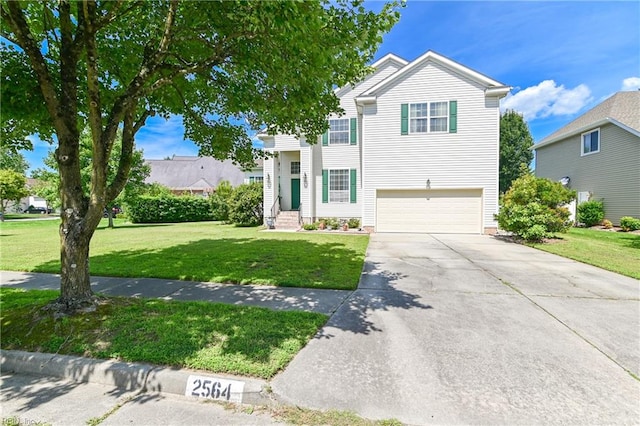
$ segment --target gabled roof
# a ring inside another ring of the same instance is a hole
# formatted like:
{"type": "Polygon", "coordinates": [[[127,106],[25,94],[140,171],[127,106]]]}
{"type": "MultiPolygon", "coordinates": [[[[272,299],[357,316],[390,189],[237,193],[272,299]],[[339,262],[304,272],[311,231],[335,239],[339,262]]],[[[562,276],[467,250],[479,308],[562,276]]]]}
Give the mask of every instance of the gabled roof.
{"type": "Polygon", "coordinates": [[[195,190],[200,189],[204,190],[217,187],[221,180],[228,180],[232,186],[237,186],[243,183],[244,179],[244,172],[229,160],[223,162],[210,157],[199,157],[175,156],[170,160],[147,160],[146,163],[150,165],[151,171],[145,182],[150,183],[156,182],[176,190],[195,190]]]}
{"type": "Polygon", "coordinates": [[[435,52],[430,50],[424,54],[377,84],[362,93],[359,97],[366,98],[370,98],[376,95],[379,91],[396,82],[417,67],[428,61],[431,61],[442,65],[470,78],[484,86],[489,90],[493,89],[491,95],[494,96],[505,96],[511,88],[501,83],[435,52]]]}
{"type": "Polygon", "coordinates": [[[336,88],[334,92],[339,98],[342,94],[348,90],[353,89],[363,82],[375,75],[377,71],[381,69],[385,64],[390,63],[397,65],[399,69],[404,67],[410,62],[394,54],[389,53],[370,65],[375,71],[369,74],[361,81],[353,85],[348,85],[336,88]]]}
{"type": "Polygon", "coordinates": [[[620,127],[635,135],[640,137],[640,91],[629,91],[627,92],[618,92],[593,108],[561,128],[543,139],[531,148],[534,149],[548,145],[591,129],[605,124],[610,123],[620,127]]]}

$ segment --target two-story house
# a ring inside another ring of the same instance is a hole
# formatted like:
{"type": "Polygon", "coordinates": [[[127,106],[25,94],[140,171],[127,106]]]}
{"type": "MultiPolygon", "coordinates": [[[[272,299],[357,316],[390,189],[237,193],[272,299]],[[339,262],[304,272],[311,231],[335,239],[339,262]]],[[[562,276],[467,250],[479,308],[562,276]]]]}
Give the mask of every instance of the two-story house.
{"type": "Polygon", "coordinates": [[[498,227],[493,217],[498,207],[499,101],[511,88],[431,50],[411,62],[390,54],[373,64],[374,72],[357,85],[337,89],[336,93],[344,110],[343,116],[328,116],[329,130],[312,144],[303,137],[260,134],[265,150],[273,155],[264,161],[264,202],[265,220],[278,226],[280,211],[297,211],[302,222],[309,222],[325,217],[345,219],[359,218],[364,229],[379,232],[490,233],[498,227]]]}
{"type": "Polygon", "coordinates": [[[606,218],[618,225],[622,216],[640,217],[640,91],[617,92],[593,108],[532,146],[536,153],[536,175],[564,182],[571,188],[577,191],[578,197],[577,203],[592,200],[603,201],[606,218]]]}

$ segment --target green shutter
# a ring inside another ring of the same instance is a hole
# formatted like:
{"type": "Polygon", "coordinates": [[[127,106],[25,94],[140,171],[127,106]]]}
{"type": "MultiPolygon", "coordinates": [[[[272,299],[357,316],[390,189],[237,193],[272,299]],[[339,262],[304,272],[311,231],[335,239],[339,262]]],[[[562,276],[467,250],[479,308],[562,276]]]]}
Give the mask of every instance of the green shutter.
{"type": "Polygon", "coordinates": [[[401,135],[407,135],[408,133],[408,118],[409,120],[408,104],[401,104],[401,135]]]}
{"type": "Polygon", "coordinates": [[[329,136],[329,130],[327,130],[322,136],[322,145],[324,146],[328,146],[329,136]]]}
{"type": "Polygon", "coordinates": [[[351,118],[350,121],[350,144],[352,145],[356,145],[357,143],[357,119],[355,118],[351,118]]]}
{"type": "Polygon", "coordinates": [[[357,201],[357,174],[356,169],[351,169],[350,172],[350,202],[352,203],[356,203],[357,201]]]}
{"type": "Polygon", "coordinates": [[[328,175],[328,170],[322,170],[322,203],[328,203],[328,197],[329,189],[328,180],[329,182],[328,175]]]}
{"type": "Polygon", "coordinates": [[[457,101],[450,101],[449,104],[449,133],[457,133],[457,101]]]}

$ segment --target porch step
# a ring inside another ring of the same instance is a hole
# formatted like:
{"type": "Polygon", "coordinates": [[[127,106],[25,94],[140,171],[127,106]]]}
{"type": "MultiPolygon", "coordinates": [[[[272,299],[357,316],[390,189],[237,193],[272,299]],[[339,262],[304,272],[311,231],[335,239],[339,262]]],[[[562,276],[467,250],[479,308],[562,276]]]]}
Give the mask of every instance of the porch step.
{"type": "Polygon", "coordinates": [[[276,218],[275,223],[275,229],[294,229],[296,230],[300,228],[298,216],[298,211],[281,211],[276,218]]]}

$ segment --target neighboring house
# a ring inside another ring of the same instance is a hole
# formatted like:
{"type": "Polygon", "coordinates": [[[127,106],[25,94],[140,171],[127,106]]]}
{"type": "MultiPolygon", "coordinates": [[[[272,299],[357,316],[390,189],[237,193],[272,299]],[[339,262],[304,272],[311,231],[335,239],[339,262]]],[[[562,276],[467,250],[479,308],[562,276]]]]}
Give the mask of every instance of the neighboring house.
{"type": "Polygon", "coordinates": [[[494,216],[498,209],[499,101],[511,88],[431,50],[411,62],[389,53],[371,66],[376,70],[359,84],[335,90],[345,115],[329,117],[329,130],[311,145],[304,136],[298,139],[293,136],[260,134],[265,150],[274,155],[264,161],[264,210],[267,223],[274,219],[277,229],[279,211],[297,211],[305,223],[325,217],[345,219],[359,218],[365,230],[380,232],[491,233],[498,228],[494,216]]]}
{"type": "Polygon", "coordinates": [[[604,202],[605,217],[618,226],[621,217],[626,216],[640,217],[640,91],[618,92],[581,116],[540,141],[532,147],[536,153],[536,176],[567,182],[569,187],[578,192],[578,203],[591,199],[604,202]]]}
{"type": "Polygon", "coordinates": [[[230,160],[222,161],[217,160],[211,157],[174,156],[170,160],[146,160],[151,169],[150,175],[145,179],[145,183],[159,183],[170,188],[174,194],[189,194],[207,196],[212,193],[221,181],[228,180],[234,187],[243,183],[245,175],[243,171],[235,165],[230,160]]]}
{"type": "Polygon", "coordinates": [[[257,159],[255,167],[248,170],[245,170],[244,175],[244,183],[263,182],[263,167],[264,159],[257,159]]]}

